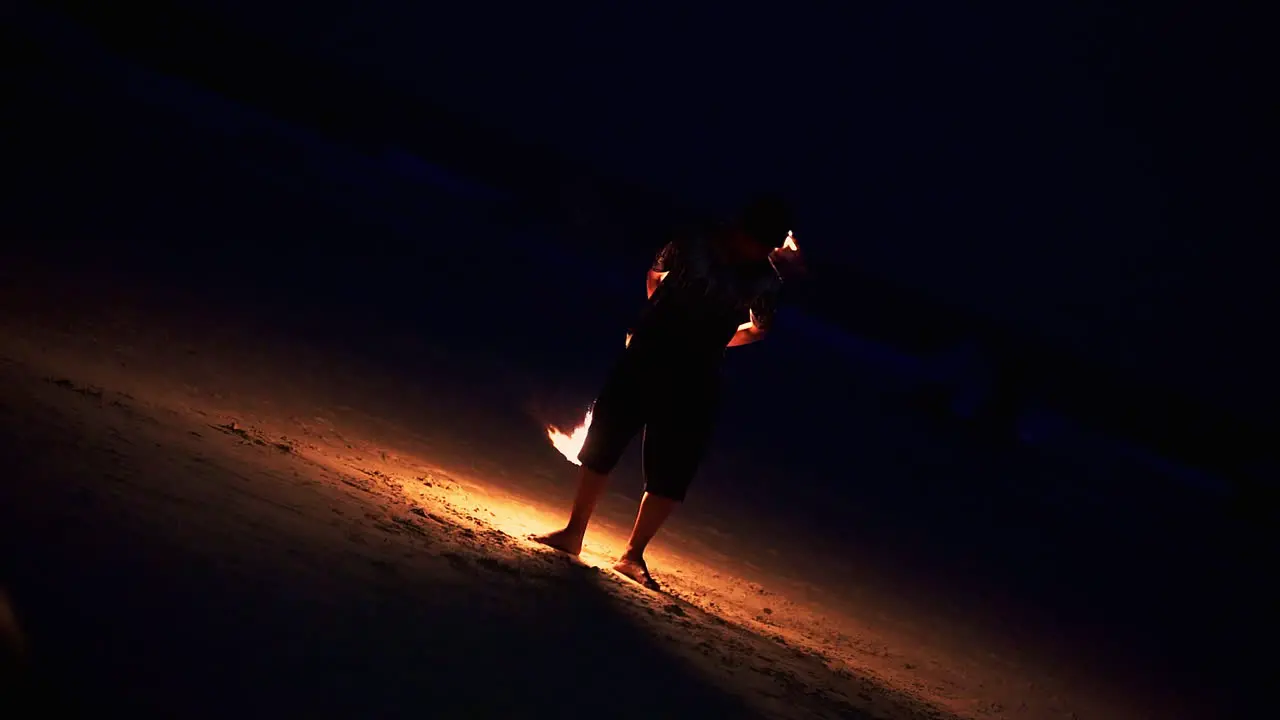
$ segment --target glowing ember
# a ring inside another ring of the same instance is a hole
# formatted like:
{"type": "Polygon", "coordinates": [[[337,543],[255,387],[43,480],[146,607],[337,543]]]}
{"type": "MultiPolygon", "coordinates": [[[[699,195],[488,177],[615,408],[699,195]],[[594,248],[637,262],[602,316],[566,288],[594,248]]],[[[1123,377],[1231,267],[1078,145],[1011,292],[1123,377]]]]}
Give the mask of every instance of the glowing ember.
{"type": "Polygon", "coordinates": [[[580,465],[578,455],[582,448],[592,421],[592,410],[588,410],[582,423],[567,434],[554,426],[547,426],[546,431],[552,444],[567,460],[576,465],[580,465]]]}
{"type": "Polygon", "coordinates": [[[787,237],[782,246],[783,249],[794,251],[798,251],[798,246],[795,241],[793,231],[788,231],[787,237]]]}

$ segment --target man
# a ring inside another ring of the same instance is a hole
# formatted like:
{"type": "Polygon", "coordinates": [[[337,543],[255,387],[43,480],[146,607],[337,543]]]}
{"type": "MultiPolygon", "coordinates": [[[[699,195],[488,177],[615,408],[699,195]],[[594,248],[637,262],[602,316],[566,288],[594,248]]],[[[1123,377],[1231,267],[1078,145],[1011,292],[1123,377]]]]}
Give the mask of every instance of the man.
{"type": "Polygon", "coordinates": [[[727,347],[737,347],[760,341],[771,327],[782,283],[770,254],[795,251],[778,249],[789,237],[792,217],[782,200],[765,197],[751,202],[734,223],[686,234],[667,244],[657,255],[647,277],[648,301],[627,337],[626,347],[594,403],[592,424],[578,458],[582,465],[579,486],[566,528],[531,539],[575,556],[581,552],[585,531],[608,476],[635,434],[644,429],[643,459],[645,491],[627,548],[613,569],[647,587],[656,588],[643,557],[644,550],[677,505],[683,501],[711,438],[718,406],[721,364],[727,347]]]}

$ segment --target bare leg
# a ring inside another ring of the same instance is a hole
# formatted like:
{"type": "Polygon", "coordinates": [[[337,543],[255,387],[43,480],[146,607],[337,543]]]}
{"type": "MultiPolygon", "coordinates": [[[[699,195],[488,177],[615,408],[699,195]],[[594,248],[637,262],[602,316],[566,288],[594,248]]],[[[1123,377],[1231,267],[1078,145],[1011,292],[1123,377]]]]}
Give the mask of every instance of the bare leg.
{"type": "Polygon", "coordinates": [[[530,536],[531,539],[553,548],[576,556],[581,552],[584,535],[597,503],[604,490],[608,476],[593,472],[584,467],[581,469],[579,485],[567,526],[561,530],[547,534],[530,536]]]}
{"type": "Polygon", "coordinates": [[[657,589],[657,584],[650,575],[643,557],[644,550],[668,518],[679,503],[675,500],[645,492],[626,550],[614,566],[615,570],[643,585],[652,589],[657,589]]]}

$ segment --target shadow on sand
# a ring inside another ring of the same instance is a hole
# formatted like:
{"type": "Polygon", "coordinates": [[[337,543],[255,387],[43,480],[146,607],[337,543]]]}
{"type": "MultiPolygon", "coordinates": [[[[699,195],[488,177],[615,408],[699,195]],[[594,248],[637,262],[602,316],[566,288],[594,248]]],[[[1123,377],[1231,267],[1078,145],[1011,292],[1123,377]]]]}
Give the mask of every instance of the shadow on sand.
{"type": "MultiPolygon", "coordinates": [[[[0,581],[11,600],[29,647],[21,673],[8,672],[5,717],[126,713],[133,717],[723,717],[759,717],[745,701],[672,652],[675,644],[641,623],[607,587],[604,573],[548,553],[521,550],[518,569],[480,553],[442,553],[448,565],[399,560],[391,545],[375,548],[354,565],[350,555],[325,557],[324,548],[282,528],[266,533],[236,530],[254,518],[174,503],[172,516],[157,524],[109,487],[110,468],[84,458],[69,470],[67,446],[92,443],[6,399],[0,418],[0,455],[9,471],[0,491],[0,581]],[[244,534],[286,545],[253,547],[244,534]]],[[[178,496],[183,478],[167,477],[178,496]]],[[[859,717],[846,705],[840,716],[859,717]]]]}
{"type": "MultiPolygon", "coordinates": [[[[107,507],[95,518],[64,516],[69,499],[29,498],[25,508],[7,498],[3,505],[5,582],[20,615],[30,648],[23,679],[33,714],[127,712],[135,716],[227,717],[286,716],[369,717],[752,717],[745,705],[710,685],[624,614],[589,567],[556,574],[557,581],[518,587],[519,597],[495,597],[492,591],[469,591],[486,569],[457,555],[458,582],[403,572],[372,587],[355,577],[318,577],[308,584],[288,568],[274,567],[265,551],[256,563],[236,563],[178,546],[172,538],[149,537],[107,507]]],[[[52,485],[62,480],[44,473],[19,472],[11,481],[52,485]]]]}

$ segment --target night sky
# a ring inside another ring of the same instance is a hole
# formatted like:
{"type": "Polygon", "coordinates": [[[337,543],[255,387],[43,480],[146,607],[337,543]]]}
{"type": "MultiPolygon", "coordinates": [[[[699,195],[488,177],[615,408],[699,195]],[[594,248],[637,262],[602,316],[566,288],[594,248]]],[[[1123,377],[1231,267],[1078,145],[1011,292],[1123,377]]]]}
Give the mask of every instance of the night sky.
{"type": "Polygon", "coordinates": [[[745,8],[727,3],[558,4],[553,8],[476,2],[426,9],[415,3],[376,0],[362,3],[215,3],[230,19],[316,58],[338,59],[358,72],[617,176],[662,188],[703,207],[727,208],[755,188],[780,188],[792,194],[803,215],[799,234],[811,259],[856,267],[1116,368],[1142,374],[1217,402],[1258,408],[1280,398],[1270,369],[1280,361],[1256,320],[1276,299],[1273,266],[1253,207],[1261,171],[1252,109],[1260,104],[1251,76],[1259,47],[1240,34],[1248,19],[1102,10],[1082,3],[970,9],[939,3],[897,3],[888,9],[815,2],[745,8]]]}

